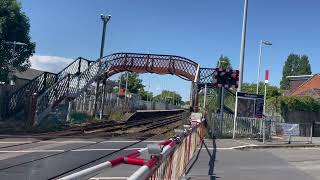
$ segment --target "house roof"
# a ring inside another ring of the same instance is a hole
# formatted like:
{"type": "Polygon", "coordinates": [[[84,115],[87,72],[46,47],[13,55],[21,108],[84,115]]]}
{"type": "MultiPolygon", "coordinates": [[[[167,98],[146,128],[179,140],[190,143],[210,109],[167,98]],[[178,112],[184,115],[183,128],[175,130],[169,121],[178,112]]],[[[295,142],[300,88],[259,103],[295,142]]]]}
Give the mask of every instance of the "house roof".
{"type": "Polygon", "coordinates": [[[315,93],[319,92],[320,86],[320,74],[316,74],[314,75],[298,87],[291,92],[290,95],[294,96],[301,95],[305,94],[306,91],[313,91],[315,93]]]}
{"type": "Polygon", "coordinates": [[[14,76],[15,76],[20,79],[32,80],[33,79],[43,73],[44,71],[37,70],[35,69],[30,68],[28,69],[27,70],[23,72],[19,72],[19,71],[14,72],[14,76]]]}
{"type": "Polygon", "coordinates": [[[312,88],[312,89],[307,90],[303,92],[300,94],[298,95],[307,96],[316,97],[320,97],[320,89],[316,89],[312,88]]]}
{"type": "Polygon", "coordinates": [[[314,76],[315,75],[299,75],[295,76],[289,76],[285,77],[288,78],[290,80],[307,80],[314,76]]]}

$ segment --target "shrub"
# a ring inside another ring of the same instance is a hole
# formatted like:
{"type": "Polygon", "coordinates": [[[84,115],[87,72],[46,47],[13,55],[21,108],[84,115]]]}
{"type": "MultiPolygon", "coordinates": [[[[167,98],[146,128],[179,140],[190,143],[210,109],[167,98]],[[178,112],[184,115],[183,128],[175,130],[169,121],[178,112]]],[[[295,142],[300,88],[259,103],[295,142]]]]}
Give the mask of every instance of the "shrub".
{"type": "Polygon", "coordinates": [[[283,96],[279,97],[273,97],[267,100],[267,111],[270,112],[277,112],[282,114],[286,114],[288,112],[298,111],[313,112],[320,112],[320,100],[307,96],[298,97],[296,96],[283,96]]]}
{"type": "Polygon", "coordinates": [[[75,112],[71,114],[71,121],[74,123],[82,123],[87,121],[90,120],[90,116],[84,113],[76,112],[75,112]]]}

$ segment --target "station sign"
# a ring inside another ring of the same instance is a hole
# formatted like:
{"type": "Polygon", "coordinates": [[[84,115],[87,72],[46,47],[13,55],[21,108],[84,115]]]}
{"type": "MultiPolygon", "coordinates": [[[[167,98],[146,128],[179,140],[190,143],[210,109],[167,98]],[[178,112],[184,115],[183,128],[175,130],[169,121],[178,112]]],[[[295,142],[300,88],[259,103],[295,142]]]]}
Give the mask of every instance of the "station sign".
{"type": "Polygon", "coordinates": [[[263,117],[264,95],[256,94],[251,93],[237,92],[238,103],[237,110],[237,116],[240,117],[258,118],[262,118],[263,117]]]}
{"type": "Polygon", "coordinates": [[[286,123],[282,123],[281,126],[282,131],[283,135],[299,136],[300,135],[299,124],[292,124],[286,123]]]}

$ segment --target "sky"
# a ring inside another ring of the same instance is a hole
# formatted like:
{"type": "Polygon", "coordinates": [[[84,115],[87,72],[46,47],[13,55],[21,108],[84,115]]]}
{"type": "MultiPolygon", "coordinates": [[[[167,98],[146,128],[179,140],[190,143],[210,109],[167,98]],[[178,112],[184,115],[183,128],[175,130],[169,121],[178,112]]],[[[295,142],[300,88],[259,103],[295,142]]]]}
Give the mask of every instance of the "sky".
{"type": "MultiPolygon", "coordinates": [[[[73,59],[81,56],[95,61],[99,56],[101,39],[102,25],[100,14],[111,14],[112,16],[107,28],[107,37],[104,55],[119,52],[129,52],[163,54],[171,54],[185,57],[199,63],[201,67],[214,67],[221,54],[228,56],[234,69],[238,69],[239,64],[243,10],[244,0],[203,0],[199,1],[191,0],[101,0],[21,0],[23,10],[30,19],[31,28],[30,33],[32,41],[36,42],[36,54],[30,58],[32,67],[57,72],[73,59]]],[[[246,49],[244,71],[244,82],[256,82],[259,52],[259,40],[267,40],[272,42],[273,46],[268,46],[263,49],[261,72],[263,81],[265,68],[270,70],[270,83],[278,87],[282,76],[282,69],[287,56],[291,53],[304,54],[308,55],[313,73],[320,73],[320,67],[319,34],[320,0],[249,0],[246,49]]],[[[190,98],[190,83],[175,76],[167,75],[144,74],[140,76],[148,89],[156,94],[165,89],[179,92],[185,101],[190,98]]]]}

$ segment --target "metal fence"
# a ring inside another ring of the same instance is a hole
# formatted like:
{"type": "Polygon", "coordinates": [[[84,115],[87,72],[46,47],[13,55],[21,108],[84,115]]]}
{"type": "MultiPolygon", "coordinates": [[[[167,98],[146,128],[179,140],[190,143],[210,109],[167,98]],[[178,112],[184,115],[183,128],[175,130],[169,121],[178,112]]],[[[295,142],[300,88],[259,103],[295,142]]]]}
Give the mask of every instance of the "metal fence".
{"type": "Polygon", "coordinates": [[[238,117],[234,120],[234,115],[230,114],[224,114],[222,115],[213,113],[208,123],[211,127],[211,131],[212,135],[218,138],[230,138],[233,136],[234,130],[235,128],[235,133],[236,137],[260,137],[262,134],[262,120],[260,119],[254,118],[238,117]]]}
{"type": "Polygon", "coordinates": [[[300,122],[284,122],[283,118],[279,115],[274,115],[266,116],[260,119],[256,118],[239,117],[235,118],[233,114],[222,114],[224,115],[214,113],[209,120],[208,124],[211,130],[212,136],[219,138],[232,138],[234,132],[235,138],[254,138],[269,141],[267,142],[277,143],[306,142],[312,142],[312,136],[314,133],[314,126],[312,123],[300,122]],[[284,132],[283,126],[285,125],[289,126],[294,124],[299,127],[293,135],[289,135],[288,132],[284,132]]]}
{"type": "Polygon", "coordinates": [[[303,122],[285,122],[277,119],[274,117],[270,116],[265,118],[265,130],[266,138],[268,142],[277,143],[282,143],[301,142],[312,142],[312,138],[314,129],[314,127],[313,123],[303,122]],[[283,126],[285,125],[295,125],[299,128],[297,128],[295,133],[290,133],[284,132],[283,126]]]}

